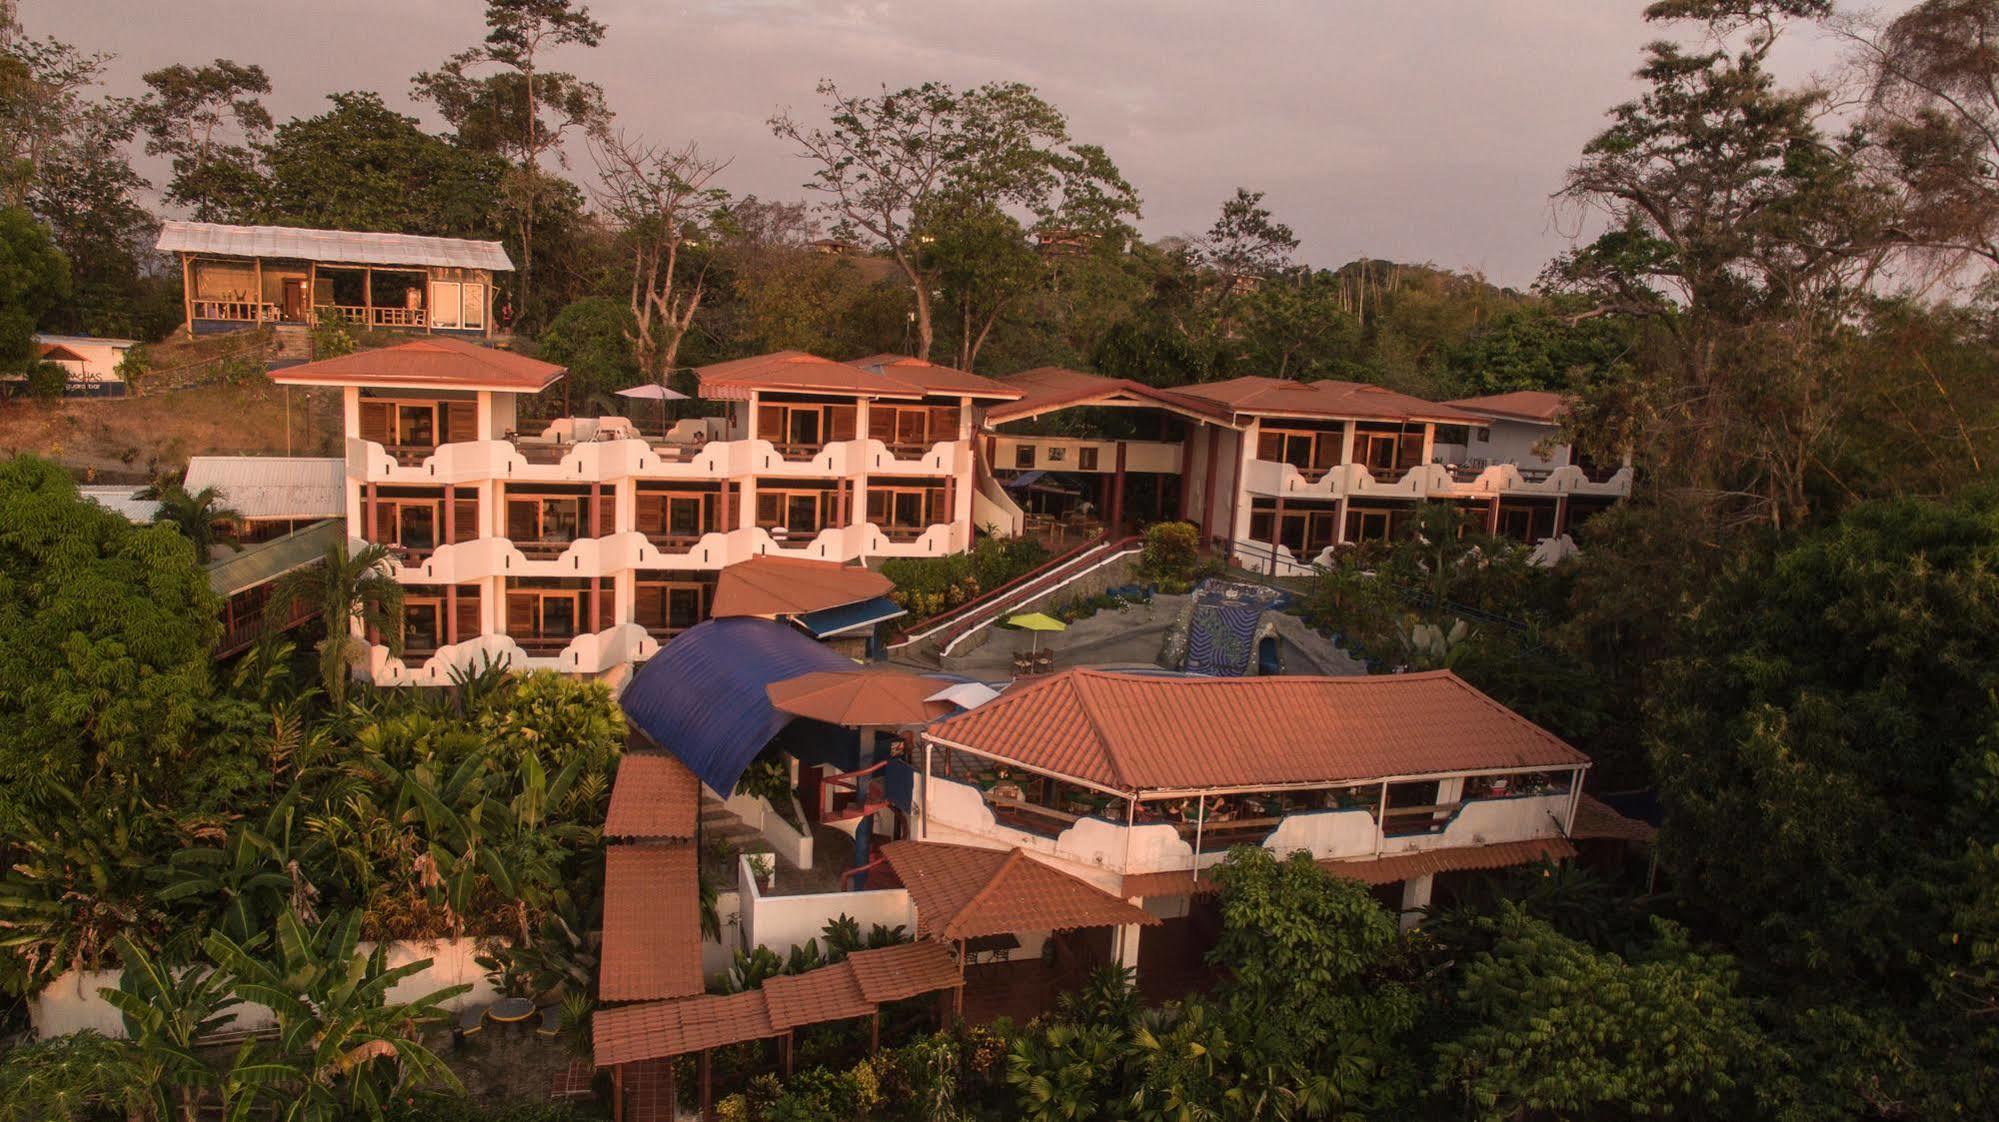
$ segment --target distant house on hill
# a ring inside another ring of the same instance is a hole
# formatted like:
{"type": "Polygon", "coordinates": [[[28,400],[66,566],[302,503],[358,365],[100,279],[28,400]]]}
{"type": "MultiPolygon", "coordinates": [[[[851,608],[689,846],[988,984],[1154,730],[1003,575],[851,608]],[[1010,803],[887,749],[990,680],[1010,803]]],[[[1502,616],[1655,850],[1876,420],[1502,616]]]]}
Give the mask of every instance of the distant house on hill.
{"type": "Polygon", "coordinates": [[[41,360],[51,362],[64,369],[67,376],[65,392],[72,395],[99,396],[117,396],[127,392],[127,387],[117,369],[125,354],[137,344],[135,340],[64,335],[38,334],[34,337],[37,354],[41,360]]]}
{"type": "Polygon", "coordinates": [[[170,221],[164,224],[156,247],[178,257],[184,278],[185,331],[196,336],[267,325],[304,328],[325,315],[365,328],[490,337],[494,332],[493,274],[512,271],[512,262],[499,242],[400,234],[170,221]]]}

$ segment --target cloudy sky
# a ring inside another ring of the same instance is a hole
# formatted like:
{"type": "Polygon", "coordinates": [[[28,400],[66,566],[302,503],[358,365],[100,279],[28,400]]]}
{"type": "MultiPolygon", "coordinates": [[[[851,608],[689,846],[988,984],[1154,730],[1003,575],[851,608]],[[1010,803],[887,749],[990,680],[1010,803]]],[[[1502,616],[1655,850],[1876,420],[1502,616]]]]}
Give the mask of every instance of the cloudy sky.
{"type": "MultiPolygon", "coordinates": [[[[815,82],[825,76],[853,89],[939,80],[964,85],[1002,78],[1028,82],[1069,114],[1074,137],[1104,145],[1144,196],[1143,230],[1154,237],[1202,230],[1237,184],[1268,192],[1268,204],[1300,234],[1302,260],[1333,265],[1364,254],[1482,271],[1498,282],[1526,284],[1573,234],[1576,218],[1550,206],[1564,170],[1613,104],[1631,95],[1641,45],[1660,34],[1638,18],[1644,0],[1204,0],[591,0],[610,32],[601,48],[563,53],[556,63],[603,84],[623,128],[663,141],[698,140],[708,152],[733,157],[726,184],[737,192],[796,199],[805,169],[764,125],[774,109],[816,113],[815,82]]],[[[117,93],[137,93],[144,70],[221,56],[264,65],[275,85],[271,108],[280,117],[318,112],[328,91],[367,88],[430,119],[407,99],[409,76],[483,37],[482,2],[469,0],[20,0],[26,29],[116,54],[110,84],[117,93]]],[[[1799,79],[1831,67],[1835,45],[1800,30],[1787,45],[1783,69],[1799,79]]]]}

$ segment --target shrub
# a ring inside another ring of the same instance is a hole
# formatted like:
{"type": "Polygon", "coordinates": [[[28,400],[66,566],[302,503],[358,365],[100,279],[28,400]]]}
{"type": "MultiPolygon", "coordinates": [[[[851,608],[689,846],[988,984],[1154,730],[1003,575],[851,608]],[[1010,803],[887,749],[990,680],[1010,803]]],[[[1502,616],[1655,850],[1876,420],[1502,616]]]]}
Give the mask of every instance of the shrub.
{"type": "Polygon", "coordinates": [[[885,561],[880,571],[896,585],[891,597],[917,620],[940,614],[1016,579],[1047,561],[1049,551],[1035,539],[985,536],[966,553],[934,558],[898,558],[885,561]]]}
{"type": "Polygon", "coordinates": [[[1147,529],[1137,572],[1143,580],[1157,585],[1161,591],[1171,594],[1185,593],[1203,574],[1204,565],[1200,555],[1200,537],[1198,528],[1189,522],[1165,522],[1155,524],[1147,529]]]}

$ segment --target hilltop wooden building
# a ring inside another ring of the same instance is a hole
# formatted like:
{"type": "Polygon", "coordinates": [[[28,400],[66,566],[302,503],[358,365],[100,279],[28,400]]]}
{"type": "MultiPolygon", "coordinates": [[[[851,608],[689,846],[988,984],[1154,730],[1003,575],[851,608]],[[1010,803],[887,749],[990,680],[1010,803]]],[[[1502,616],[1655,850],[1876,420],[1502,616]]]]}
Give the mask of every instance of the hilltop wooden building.
{"type": "Polygon", "coordinates": [[[268,325],[306,327],[326,314],[361,327],[483,337],[495,334],[494,273],[513,271],[511,261],[499,242],[399,234],[171,221],[164,223],[156,248],[177,255],[184,280],[185,330],[192,336],[268,325]]]}

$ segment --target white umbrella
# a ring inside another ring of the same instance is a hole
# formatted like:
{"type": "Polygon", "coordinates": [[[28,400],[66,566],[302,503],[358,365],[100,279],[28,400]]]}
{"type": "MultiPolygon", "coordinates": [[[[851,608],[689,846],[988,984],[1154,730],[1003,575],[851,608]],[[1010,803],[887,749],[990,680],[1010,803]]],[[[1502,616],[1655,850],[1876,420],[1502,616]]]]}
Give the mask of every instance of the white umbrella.
{"type": "Polygon", "coordinates": [[[616,391],[617,395],[629,398],[645,400],[656,400],[660,402],[660,413],[662,436],[666,434],[665,401],[688,400],[688,395],[673,390],[661,384],[647,383],[616,391]]]}

